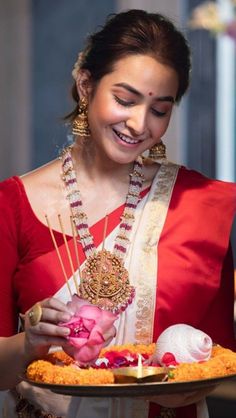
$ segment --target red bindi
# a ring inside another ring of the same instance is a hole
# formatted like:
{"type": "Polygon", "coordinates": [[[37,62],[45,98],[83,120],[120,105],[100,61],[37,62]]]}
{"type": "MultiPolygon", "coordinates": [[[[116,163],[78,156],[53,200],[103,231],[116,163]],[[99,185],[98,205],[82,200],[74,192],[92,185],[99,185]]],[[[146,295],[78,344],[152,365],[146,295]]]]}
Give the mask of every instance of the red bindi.
{"type": "Polygon", "coordinates": [[[154,94],[151,92],[148,93],[150,97],[151,96],[154,94]]]}

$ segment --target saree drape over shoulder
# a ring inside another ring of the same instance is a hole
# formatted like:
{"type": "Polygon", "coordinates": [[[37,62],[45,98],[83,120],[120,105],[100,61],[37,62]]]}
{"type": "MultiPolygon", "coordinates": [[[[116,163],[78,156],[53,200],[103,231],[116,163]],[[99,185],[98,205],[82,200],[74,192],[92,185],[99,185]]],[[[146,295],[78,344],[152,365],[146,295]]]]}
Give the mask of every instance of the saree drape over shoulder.
{"type": "MultiPolygon", "coordinates": [[[[144,191],[135,214],[135,221],[125,263],[129,273],[131,284],[136,288],[136,295],[132,304],[121,314],[116,322],[117,334],[111,344],[138,343],[148,344],[156,340],[160,333],[169,326],[176,323],[186,323],[207,332],[214,341],[235,350],[235,344],[233,328],[233,267],[229,239],[232,222],[236,209],[236,185],[209,179],[196,172],[167,162],[161,166],[149,190],[144,191]]],[[[2,274],[2,291],[0,297],[1,320],[0,325],[0,336],[10,336],[17,331],[18,312],[24,312],[36,302],[53,295],[66,302],[69,298],[69,292],[47,227],[39,221],[33,212],[21,181],[17,176],[1,183],[0,188],[1,237],[0,244],[1,250],[0,263],[2,274]]],[[[72,398],[49,394],[44,391],[30,388],[24,383],[17,388],[29,399],[44,410],[59,416],[91,418],[151,418],[162,416],[159,405],[138,399],[100,399],[72,398]]],[[[109,215],[107,234],[104,248],[112,250],[123,209],[122,205],[109,215]]],[[[173,412],[177,418],[208,417],[202,403],[179,408],[173,412]]],[[[75,290],[69,263],[61,232],[54,232],[65,266],[71,289],[75,290]]],[[[90,228],[97,247],[102,243],[104,218],[90,228]]],[[[74,258],[73,239],[68,236],[68,243],[74,258]]],[[[85,261],[83,251],[79,247],[81,264],[85,261]]]]}

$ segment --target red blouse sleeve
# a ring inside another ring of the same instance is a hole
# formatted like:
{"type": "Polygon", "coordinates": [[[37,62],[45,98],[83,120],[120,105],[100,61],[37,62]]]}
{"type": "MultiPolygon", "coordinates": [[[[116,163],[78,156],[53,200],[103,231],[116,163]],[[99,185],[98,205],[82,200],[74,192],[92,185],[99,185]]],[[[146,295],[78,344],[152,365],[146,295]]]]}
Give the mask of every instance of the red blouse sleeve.
{"type": "Polygon", "coordinates": [[[234,325],[233,321],[234,313],[234,273],[233,260],[231,246],[229,248],[224,259],[221,274],[219,289],[213,301],[209,306],[206,314],[204,320],[201,325],[203,330],[210,335],[214,342],[226,347],[230,348],[236,352],[236,343],[234,335],[234,325]]]}
{"type": "Polygon", "coordinates": [[[18,251],[18,233],[20,222],[20,193],[18,185],[17,178],[13,177],[0,183],[0,270],[1,278],[0,301],[0,336],[9,336],[15,333],[17,329],[17,310],[14,298],[13,277],[19,260],[18,251]]]}

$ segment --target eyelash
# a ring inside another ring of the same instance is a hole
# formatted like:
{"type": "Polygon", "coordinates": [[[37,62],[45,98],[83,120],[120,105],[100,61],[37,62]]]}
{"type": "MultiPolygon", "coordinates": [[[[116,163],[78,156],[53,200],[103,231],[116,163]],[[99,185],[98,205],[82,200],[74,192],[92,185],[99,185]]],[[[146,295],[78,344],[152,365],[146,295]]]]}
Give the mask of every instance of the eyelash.
{"type": "Polygon", "coordinates": [[[161,112],[154,109],[151,109],[151,110],[154,115],[154,116],[158,117],[162,117],[166,116],[166,112],[161,112]]]}
{"type": "MultiPolygon", "coordinates": [[[[131,102],[120,99],[118,96],[114,95],[114,98],[117,103],[122,106],[126,107],[130,107],[134,105],[134,102],[131,102]]],[[[164,117],[166,114],[166,112],[161,112],[154,109],[151,109],[152,112],[154,116],[159,117],[164,117]]]]}
{"type": "Polygon", "coordinates": [[[115,99],[117,103],[123,106],[128,107],[133,105],[135,103],[127,101],[121,99],[117,96],[114,96],[115,99]]]}

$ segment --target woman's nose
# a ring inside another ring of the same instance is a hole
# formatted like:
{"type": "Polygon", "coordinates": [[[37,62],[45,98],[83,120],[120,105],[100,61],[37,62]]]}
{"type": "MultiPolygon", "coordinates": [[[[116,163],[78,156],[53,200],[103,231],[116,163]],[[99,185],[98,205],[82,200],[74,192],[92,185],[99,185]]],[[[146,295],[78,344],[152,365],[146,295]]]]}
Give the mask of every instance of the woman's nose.
{"type": "Polygon", "coordinates": [[[136,108],[133,108],[131,113],[130,113],[129,117],[126,122],[126,126],[131,130],[137,135],[142,135],[146,130],[146,119],[147,119],[146,115],[146,111],[145,109],[140,107],[139,110],[136,106],[136,108]]]}

